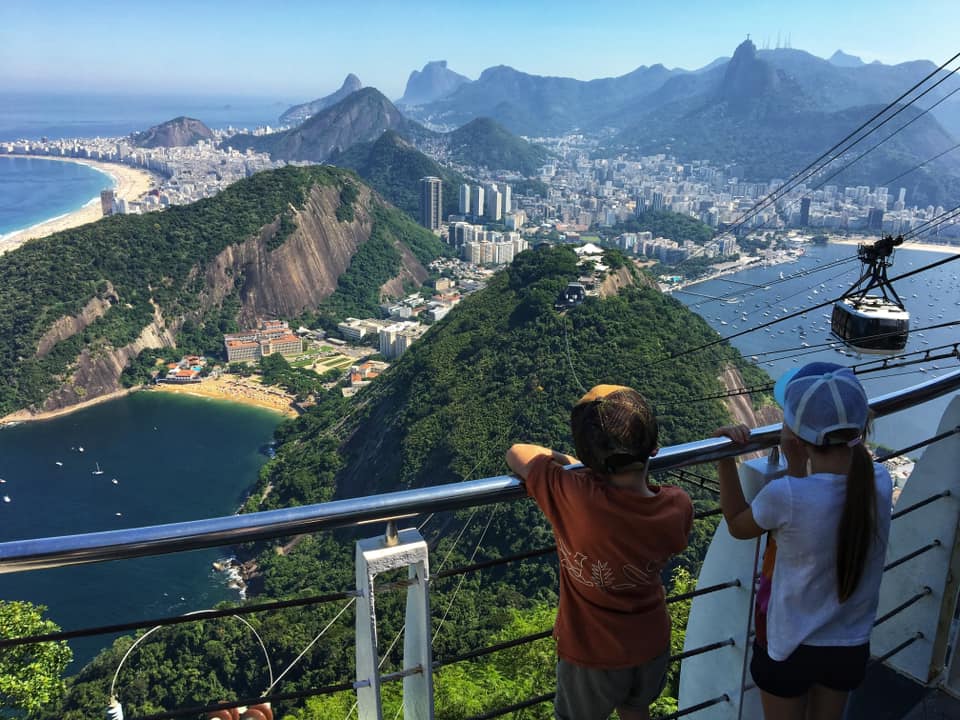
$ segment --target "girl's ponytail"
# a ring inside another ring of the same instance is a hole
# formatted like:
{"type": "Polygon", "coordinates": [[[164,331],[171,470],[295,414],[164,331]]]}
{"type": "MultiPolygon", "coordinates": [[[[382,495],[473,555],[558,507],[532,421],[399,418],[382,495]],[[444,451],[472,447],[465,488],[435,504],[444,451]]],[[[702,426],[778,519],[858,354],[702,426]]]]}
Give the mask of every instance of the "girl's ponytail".
{"type": "Polygon", "coordinates": [[[876,493],[873,462],[868,450],[858,436],[851,450],[851,459],[846,485],[845,501],[838,530],[837,549],[837,573],[839,602],[844,602],[854,593],[863,574],[864,569],[876,531],[877,523],[876,493]]]}

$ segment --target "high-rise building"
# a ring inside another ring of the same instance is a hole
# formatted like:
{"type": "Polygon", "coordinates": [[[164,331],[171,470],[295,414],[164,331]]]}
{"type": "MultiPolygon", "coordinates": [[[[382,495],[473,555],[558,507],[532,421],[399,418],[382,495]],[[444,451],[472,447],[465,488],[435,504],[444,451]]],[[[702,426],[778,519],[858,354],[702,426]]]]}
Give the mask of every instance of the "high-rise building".
{"type": "Polygon", "coordinates": [[[114,214],[116,197],[114,189],[102,190],[100,195],[102,214],[106,216],[114,214]]]}
{"type": "Polygon", "coordinates": [[[487,220],[491,222],[497,222],[501,220],[503,216],[503,194],[498,190],[496,186],[492,186],[486,190],[486,202],[484,215],[487,220]]]}
{"type": "Polygon", "coordinates": [[[475,186],[471,186],[470,197],[470,201],[471,211],[474,218],[478,218],[482,216],[484,211],[485,192],[482,186],[477,185],[475,186]]]}
{"type": "Polygon", "coordinates": [[[868,231],[881,232],[883,224],[884,210],[877,208],[873,208],[869,210],[867,225],[868,231]]]}
{"type": "Polygon", "coordinates": [[[440,178],[429,176],[420,179],[420,224],[431,230],[439,230],[442,218],[442,182],[440,178]]]}
{"type": "Polygon", "coordinates": [[[503,197],[503,213],[506,214],[512,212],[512,191],[510,185],[505,184],[502,189],[503,197]]]}
{"type": "Polygon", "coordinates": [[[809,218],[811,202],[811,198],[807,197],[801,198],[799,225],[802,227],[809,227],[809,218]]]}
{"type": "Polygon", "coordinates": [[[471,205],[470,200],[471,188],[469,184],[461,184],[459,190],[459,194],[458,211],[460,215],[465,216],[469,215],[471,212],[471,205]]]}

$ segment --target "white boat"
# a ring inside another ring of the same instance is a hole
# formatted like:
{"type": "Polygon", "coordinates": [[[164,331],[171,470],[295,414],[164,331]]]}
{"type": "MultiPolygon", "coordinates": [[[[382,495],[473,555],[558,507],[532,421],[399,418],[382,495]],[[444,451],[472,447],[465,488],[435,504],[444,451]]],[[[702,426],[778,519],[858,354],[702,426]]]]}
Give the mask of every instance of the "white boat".
{"type": "Polygon", "coordinates": [[[58,467],[62,467],[63,465],[64,464],[60,461],[56,461],[55,463],[58,467]]]}
{"type": "Polygon", "coordinates": [[[101,475],[105,472],[100,468],[98,461],[96,464],[96,470],[91,472],[94,475],[101,475]]]}
{"type": "Polygon", "coordinates": [[[84,452],[84,448],[81,446],[79,446],[78,449],[78,451],[82,453],[84,452]]]}
{"type": "Polygon", "coordinates": [[[114,477],[111,481],[114,485],[118,484],[118,480],[115,478],[114,477]]]}
{"type": "Polygon", "coordinates": [[[5,503],[9,503],[11,502],[11,498],[7,495],[4,495],[3,498],[3,502],[5,503]]]}

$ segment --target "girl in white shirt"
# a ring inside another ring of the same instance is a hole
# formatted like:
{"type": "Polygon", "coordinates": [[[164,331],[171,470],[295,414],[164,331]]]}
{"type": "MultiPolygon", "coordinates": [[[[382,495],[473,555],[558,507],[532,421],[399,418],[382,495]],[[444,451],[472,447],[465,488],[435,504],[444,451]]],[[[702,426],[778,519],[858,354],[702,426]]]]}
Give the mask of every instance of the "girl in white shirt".
{"type": "MultiPolygon", "coordinates": [[[[765,623],[758,623],[751,667],[767,720],[841,720],[849,692],[862,682],[869,657],[869,638],[876,613],[890,522],[892,482],[884,467],[874,464],[863,442],[869,415],[867,397],[852,371],[840,365],[814,362],[780,378],[774,392],[785,413],[780,444],[787,461],[787,475],[772,481],[748,504],[744,498],[733,458],[718,463],[722,508],[731,536],[750,539],[769,531],[774,541],[776,557],[768,588],[762,587],[757,607],[765,612],[765,623]]],[[[720,428],[714,433],[745,444],[750,429],[740,425],[720,428]]]]}

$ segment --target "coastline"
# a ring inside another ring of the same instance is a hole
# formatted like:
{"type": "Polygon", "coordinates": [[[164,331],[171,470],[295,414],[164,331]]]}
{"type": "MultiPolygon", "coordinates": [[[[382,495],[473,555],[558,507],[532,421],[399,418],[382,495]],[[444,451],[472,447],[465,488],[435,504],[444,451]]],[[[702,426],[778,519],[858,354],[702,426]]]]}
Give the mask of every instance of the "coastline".
{"type": "MultiPolygon", "coordinates": [[[[74,158],[40,155],[9,155],[9,157],[25,158],[82,164],[93,168],[107,175],[112,179],[116,196],[129,202],[137,200],[147,194],[159,181],[159,176],[143,169],[116,163],[110,163],[82,158],[74,158]]],[[[0,236],[0,254],[13,250],[29,240],[38,238],[96,221],[103,217],[99,197],[93,198],[79,209],[44,221],[23,229],[0,236]]]]}
{"type": "Polygon", "coordinates": [[[25,422],[39,422],[63,416],[96,405],[123,397],[131,393],[146,390],[177,394],[182,394],[256,407],[281,414],[288,418],[297,417],[299,414],[292,405],[294,398],[278,388],[265,387],[252,378],[221,378],[206,378],[201,383],[179,384],[162,383],[118,390],[77,404],[55,410],[36,413],[26,410],[20,410],[0,418],[0,426],[25,422]]]}
{"type": "Polygon", "coordinates": [[[221,376],[217,378],[205,378],[201,382],[180,384],[162,383],[150,386],[152,391],[189,395],[209,399],[225,401],[257,407],[279,413],[289,418],[300,415],[292,405],[294,398],[280,389],[261,385],[259,381],[253,378],[238,378],[221,376]]]}
{"type": "Polygon", "coordinates": [[[86,401],[55,410],[35,413],[25,409],[16,411],[0,418],[0,427],[9,424],[15,424],[26,422],[43,421],[67,415],[76,411],[123,397],[133,392],[140,391],[143,387],[133,387],[119,390],[96,397],[86,401]]]}

